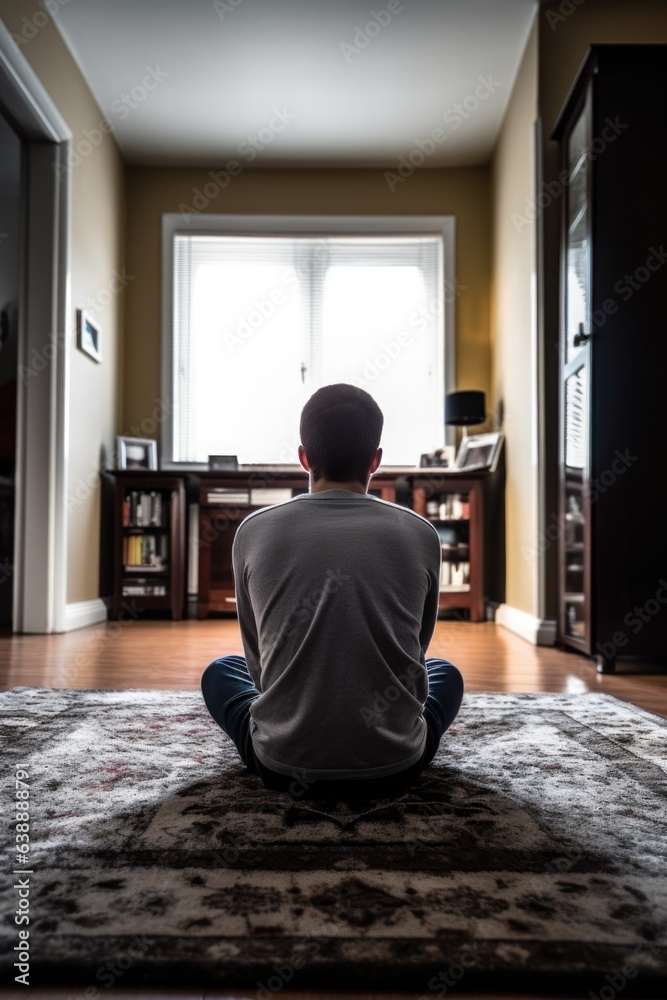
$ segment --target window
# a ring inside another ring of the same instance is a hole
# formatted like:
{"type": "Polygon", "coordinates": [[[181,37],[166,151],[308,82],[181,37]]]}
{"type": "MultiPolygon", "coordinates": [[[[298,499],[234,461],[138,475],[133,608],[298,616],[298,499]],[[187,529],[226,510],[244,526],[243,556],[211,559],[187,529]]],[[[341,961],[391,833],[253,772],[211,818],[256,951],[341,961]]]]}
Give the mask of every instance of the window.
{"type": "Polygon", "coordinates": [[[443,404],[446,374],[454,374],[451,353],[444,351],[452,277],[445,274],[451,255],[451,219],[392,220],[342,219],[295,220],[290,218],[200,217],[189,227],[180,216],[166,216],[164,234],[165,282],[164,393],[173,403],[163,456],[167,463],[206,463],[209,454],[236,454],[241,463],[296,463],[299,414],[308,397],[320,386],[334,382],[355,383],[370,392],[384,411],[384,465],[417,465],[420,454],[444,444],[443,404]]]}

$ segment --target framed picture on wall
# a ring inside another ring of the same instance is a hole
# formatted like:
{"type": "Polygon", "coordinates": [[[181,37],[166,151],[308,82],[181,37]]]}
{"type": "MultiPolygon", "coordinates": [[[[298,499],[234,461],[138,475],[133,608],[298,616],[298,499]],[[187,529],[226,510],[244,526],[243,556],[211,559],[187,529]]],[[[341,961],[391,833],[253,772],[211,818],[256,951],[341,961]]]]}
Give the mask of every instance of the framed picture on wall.
{"type": "Polygon", "coordinates": [[[101,345],[101,332],[99,326],[84,309],[77,309],[77,345],[81,351],[87,354],[98,363],[102,362],[101,345]]]}
{"type": "Polygon", "coordinates": [[[131,437],[117,436],[117,469],[122,470],[138,469],[143,470],[158,470],[157,441],[152,439],[143,439],[131,437]]]}

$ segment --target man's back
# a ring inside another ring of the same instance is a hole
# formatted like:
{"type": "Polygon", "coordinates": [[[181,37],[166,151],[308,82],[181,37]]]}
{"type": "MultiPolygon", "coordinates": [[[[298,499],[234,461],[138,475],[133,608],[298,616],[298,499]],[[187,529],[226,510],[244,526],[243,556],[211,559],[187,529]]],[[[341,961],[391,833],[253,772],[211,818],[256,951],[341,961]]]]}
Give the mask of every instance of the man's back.
{"type": "Polygon", "coordinates": [[[429,688],[424,656],[435,625],[439,590],[440,540],[432,524],[407,509],[347,489],[329,489],[307,494],[249,516],[238,529],[233,551],[238,613],[248,669],[262,695],[251,704],[251,734],[255,753],[266,767],[285,774],[306,770],[317,778],[380,777],[405,769],[421,757],[427,729],[421,712],[429,688]]]}

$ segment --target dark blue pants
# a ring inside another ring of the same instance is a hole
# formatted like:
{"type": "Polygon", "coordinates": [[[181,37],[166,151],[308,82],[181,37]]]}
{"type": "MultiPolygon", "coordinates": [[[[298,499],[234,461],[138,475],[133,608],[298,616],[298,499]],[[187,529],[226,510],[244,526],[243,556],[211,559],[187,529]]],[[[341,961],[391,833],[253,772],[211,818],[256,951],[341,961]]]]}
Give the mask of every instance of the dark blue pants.
{"type": "Polygon", "coordinates": [[[244,764],[261,778],[268,788],[287,792],[295,798],[308,795],[383,797],[398,794],[415,782],[421,771],[434,757],[441,738],[458,713],[463,695],[463,679],[458,669],[448,661],[434,658],[426,660],[429,688],[423,714],[427,725],[427,736],[425,749],[421,759],[404,771],[382,778],[353,779],[349,780],[308,779],[307,775],[297,778],[280,774],[265,767],[255,755],[250,734],[250,705],[261,694],[254,685],[243,656],[230,655],[213,661],[205,670],[201,682],[202,692],[205,703],[213,719],[234,743],[244,764]]]}

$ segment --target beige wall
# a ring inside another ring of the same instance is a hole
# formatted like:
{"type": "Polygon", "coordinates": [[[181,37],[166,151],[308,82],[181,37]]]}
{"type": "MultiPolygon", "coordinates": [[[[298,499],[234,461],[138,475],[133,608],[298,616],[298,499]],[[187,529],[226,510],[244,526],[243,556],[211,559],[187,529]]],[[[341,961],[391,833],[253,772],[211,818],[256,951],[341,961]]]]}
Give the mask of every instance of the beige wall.
{"type": "MultiPolygon", "coordinates": [[[[557,145],[548,138],[589,44],[667,43],[667,3],[661,0],[585,0],[563,19],[559,12],[560,2],[544,3],[539,20],[539,106],[543,138],[543,182],[551,181],[558,172],[557,145]]],[[[541,315],[544,333],[547,495],[546,523],[550,523],[557,510],[558,388],[559,242],[559,225],[560,199],[556,198],[543,212],[543,300],[541,315]]],[[[556,545],[551,545],[546,552],[546,610],[553,615],[556,609],[556,545]]]]}
{"type": "Polygon", "coordinates": [[[495,405],[502,404],[506,442],[506,604],[534,615],[538,614],[537,562],[534,554],[538,513],[536,450],[536,426],[534,400],[536,374],[535,311],[533,292],[535,285],[535,223],[523,218],[526,201],[533,198],[534,178],[533,126],[537,115],[537,29],[535,24],[528,40],[492,161],[493,223],[493,246],[491,322],[493,398],[495,405]]]}
{"type": "MultiPolygon", "coordinates": [[[[71,249],[71,320],[69,380],[70,388],[68,506],[68,602],[88,600],[98,597],[98,559],[100,543],[100,510],[97,471],[104,456],[112,453],[120,406],[119,377],[121,363],[122,295],[112,293],[114,274],[123,270],[124,166],[112,136],[107,134],[72,170],[71,249]],[[76,348],[74,309],[85,305],[101,326],[103,362],[99,365],[76,348]]],[[[0,13],[8,29],[21,40],[20,49],[71,129],[75,148],[84,138],[83,129],[94,130],[103,117],[89,89],[52,21],[43,25],[43,9],[14,0],[3,0],[0,13]],[[26,26],[25,17],[39,12],[39,26],[26,26]],[[23,31],[33,36],[26,40],[23,31]]]]}
{"type": "MultiPolygon", "coordinates": [[[[457,387],[490,389],[489,298],[490,268],[490,174],[486,166],[465,169],[421,170],[391,192],[381,170],[247,170],[233,179],[205,209],[211,213],[290,214],[454,214],[457,221],[457,281],[462,288],[456,302],[457,324],[457,387]]],[[[191,205],[194,191],[210,181],[208,169],[129,168],[128,175],[127,225],[128,271],[134,276],[126,295],[126,358],[124,376],[123,430],[127,431],[154,427],[153,415],[160,397],[161,309],[161,214],[179,211],[182,204],[191,205]]]]}

